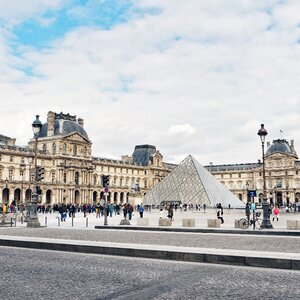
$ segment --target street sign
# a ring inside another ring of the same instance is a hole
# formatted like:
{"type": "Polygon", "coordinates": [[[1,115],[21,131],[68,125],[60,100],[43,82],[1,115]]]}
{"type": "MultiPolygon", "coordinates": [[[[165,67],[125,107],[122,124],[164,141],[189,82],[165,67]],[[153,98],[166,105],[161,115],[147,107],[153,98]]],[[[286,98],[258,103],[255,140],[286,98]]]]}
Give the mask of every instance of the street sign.
{"type": "Polygon", "coordinates": [[[248,196],[251,197],[256,197],[256,190],[248,190],[248,196]]]}

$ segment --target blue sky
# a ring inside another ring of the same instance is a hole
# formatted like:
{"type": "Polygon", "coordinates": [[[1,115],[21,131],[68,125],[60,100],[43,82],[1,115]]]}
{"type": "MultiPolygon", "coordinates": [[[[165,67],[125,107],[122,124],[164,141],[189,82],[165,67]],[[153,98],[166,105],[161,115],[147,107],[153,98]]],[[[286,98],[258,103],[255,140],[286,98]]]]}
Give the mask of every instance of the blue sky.
{"type": "Polygon", "coordinates": [[[86,26],[87,27],[94,27],[108,30],[114,25],[125,22],[132,17],[132,1],[124,0],[120,1],[116,0],[96,1],[87,1],[71,1],[64,6],[55,9],[47,10],[42,14],[25,20],[16,27],[14,28],[13,32],[16,37],[17,43],[24,45],[32,46],[38,48],[48,47],[54,40],[62,38],[67,33],[78,27],[86,26]]]}
{"type": "Polygon", "coordinates": [[[26,144],[31,135],[30,125],[37,112],[45,122],[48,110],[69,113],[84,118],[87,131],[93,143],[93,153],[97,156],[117,158],[124,154],[131,154],[135,145],[149,143],[157,146],[167,161],[178,163],[190,153],[202,163],[234,163],[255,161],[260,157],[259,142],[256,134],[261,122],[265,123],[270,140],[280,137],[280,129],[284,131],[285,139],[295,139],[296,151],[300,146],[299,114],[300,110],[300,1],[296,0],[200,0],[105,0],[76,1],[68,0],[1,0],[0,5],[0,100],[8,105],[2,106],[2,134],[17,138],[17,143],[26,144]],[[12,117],[16,119],[13,132],[9,126],[12,117]]]}

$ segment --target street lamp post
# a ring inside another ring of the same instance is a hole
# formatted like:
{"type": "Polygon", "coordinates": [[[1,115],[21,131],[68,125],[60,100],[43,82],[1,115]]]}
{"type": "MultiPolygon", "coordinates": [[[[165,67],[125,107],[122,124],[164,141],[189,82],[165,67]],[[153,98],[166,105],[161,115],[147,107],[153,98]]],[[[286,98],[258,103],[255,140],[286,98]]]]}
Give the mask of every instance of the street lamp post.
{"type": "Polygon", "coordinates": [[[265,159],[264,148],[265,138],[268,133],[266,129],[264,128],[264,124],[261,124],[261,127],[257,134],[260,136],[262,147],[263,170],[263,204],[262,202],[263,210],[263,221],[261,225],[261,228],[264,229],[272,229],[273,227],[270,221],[269,206],[267,200],[266,186],[265,169],[265,159]]]}
{"type": "Polygon", "coordinates": [[[107,199],[109,194],[109,190],[108,186],[105,186],[104,191],[105,191],[104,196],[104,225],[107,226],[108,224],[107,220],[108,208],[108,199],[107,199]]]}
{"type": "Polygon", "coordinates": [[[247,203],[249,203],[249,183],[247,180],[246,184],[247,194],[247,203]]]}
{"type": "Polygon", "coordinates": [[[35,162],[34,160],[35,166],[35,175],[33,187],[33,191],[31,199],[30,208],[29,219],[27,223],[27,227],[40,227],[40,224],[38,219],[37,208],[38,197],[37,190],[38,173],[37,162],[37,146],[38,136],[40,131],[42,127],[42,124],[40,120],[38,115],[36,115],[36,121],[35,119],[32,125],[34,135],[35,143],[35,148],[34,146],[35,154],[35,162]]]}

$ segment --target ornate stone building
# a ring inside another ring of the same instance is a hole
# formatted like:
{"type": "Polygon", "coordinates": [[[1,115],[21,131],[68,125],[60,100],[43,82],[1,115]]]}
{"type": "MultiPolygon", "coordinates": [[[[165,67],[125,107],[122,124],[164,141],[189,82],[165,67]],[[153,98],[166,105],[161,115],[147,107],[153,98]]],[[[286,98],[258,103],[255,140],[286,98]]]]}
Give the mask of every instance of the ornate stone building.
{"type": "MultiPolygon", "coordinates": [[[[273,140],[272,145],[269,141],[267,144],[267,150],[265,154],[265,169],[267,196],[270,203],[282,205],[297,202],[300,200],[300,162],[294,147],[294,142],[292,139],[289,144],[285,139],[276,139],[278,140],[273,140]]],[[[263,179],[262,164],[260,160],[256,163],[235,164],[227,165],[213,165],[212,163],[206,167],[213,175],[233,192],[240,199],[245,202],[247,201],[247,190],[257,190],[257,197],[256,202],[262,202],[263,194],[263,179]]]]}
{"type": "MultiPolygon", "coordinates": [[[[138,183],[142,194],[144,194],[174,169],[176,165],[164,162],[162,154],[152,145],[139,145],[135,147],[132,156],[124,155],[120,160],[96,157],[92,156],[92,143],[84,128],[84,120],[68,114],[49,112],[47,116],[47,122],[43,124],[38,140],[38,165],[45,167],[45,178],[40,184],[40,200],[44,203],[50,204],[59,203],[75,203],[80,204],[88,202],[94,203],[100,200],[103,194],[102,175],[110,175],[109,201],[119,203],[127,202],[132,185],[138,183]]],[[[34,139],[30,140],[27,147],[16,146],[16,140],[0,134],[0,187],[2,191],[0,202],[5,203],[10,202],[14,199],[18,202],[28,202],[31,198],[34,176],[34,139]]],[[[267,195],[270,202],[280,204],[297,202],[300,198],[300,165],[293,141],[289,143],[285,140],[279,139],[267,144],[266,158],[266,179],[267,195]]],[[[257,189],[257,203],[262,201],[263,189],[262,162],[253,163],[236,164],[224,165],[210,165],[205,167],[240,199],[245,202],[247,201],[247,189],[257,189]]]]}
{"type": "MultiPolygon", "coordinates": [[[[142,145],[136,146],[132,156],[125,155],[119,160],[95,157],[92,156],[92,143],[84,128],[84,120],[68,114],[49,112],[47,118],[47,122],[43,125],[38,138],[38,155],[37,164],[45,168],[45,179],[39,183],[40,191],[40,200],[44,203],[50,204],[59,203],[78,203],[76,204],[98,202],[103,194],[102,175],[110,175],[109,200],[118,203],[126,202],[132,185],[138,183],[142,194],[144,194],[170,172],[175,165],[164,163],[162,154],[154,146],[148,145],[142,145]]],[[[34,139],[30,140],[27,147],[15,146],[15,139],[0,135],[0,175],[2,191],[2,203],[11,202],[14,198],[18,203],[30,201],[34,175],[34,139]]]]}

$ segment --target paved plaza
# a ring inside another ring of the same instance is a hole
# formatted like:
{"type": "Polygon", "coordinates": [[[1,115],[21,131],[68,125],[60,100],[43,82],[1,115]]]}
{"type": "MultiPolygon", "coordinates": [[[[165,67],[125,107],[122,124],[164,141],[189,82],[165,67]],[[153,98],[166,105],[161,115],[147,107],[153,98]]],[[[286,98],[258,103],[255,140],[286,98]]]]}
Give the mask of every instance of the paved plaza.
{"type": "Polygon", "coordinates": [[[104,225],[104,217],[97,218],[94,213],[88,214],[85,218],[82,213],[77,213],[75,218],[67,217],[66,222],[61,222],[59,213],[47,214],[38,214],[42,228],[27,228],[26,223],[17,222],[16,226],[6,226],[0,227],[0,244],[5,246],[28,247],[28,243],[34,245],[32,248],[41,249],[39,248],[56,250],[82,252],[156,258],[218,263],[236,264],[248,266],[275,267],[296,270],[300,270],[300,240],[299,231],[287,231],[286,226],[286,220],[299,220],[300,213],[281,213],[279,221],[273,222],[274,230],[254,230],[260,235],[252,234],[254,229],[234,229],[234,221],[245,216],[243,210],[224,210],[224,216],[225,222],[220,229],[216,228],[213,232],[189,232],[187,227],[186,232],[179,232],[175,230],[182,227],[182,218],[196,218],[196,229],[207,229],[207,219],[216,218],[216,213],[214,209],[208,209],[205,213],[201,211],[175,211],[172,227],[174,231],[158,231],[164,227],[158,227],[159,211],[145,212],[144,218],[149,218],[149,227],[136,227],[139,214],[135,212],[130,226],[124,227],[119,225],[123,215],[114,215],[108,218],[109,228],[104,225]],[[251,261],[255,256],[260,262],[251,261]],[[222,230],[227,229],[227,234],[222,230]],[[101,227],[95,230],[95,226],[101,227]],[[210,254],[213,258],[208,258],[210,254]]]}
{"type": "MultiPolygon", "coordinates": [[[[45,214],[39,213],[39,219],[41,224],[50,228],[94,228],[94,226],[99,226],[104,224],[104,217],[96,218],[96,213],[87,213],[85,219],[82,212],[81,212],[76,214],[72,224],[72,218],[67,217],[66,222],[60,222],[59,213],[52,213],[45,214]]],[[[177,228],[178,227],[182,227],[182,219],[195,219],[195,228],[207,228],[207,219],[215,219],[217,218],[215,209],[206,209],[205,214],[203,210],[199,211],[181,211],[178,209],[174,214],[173,221],[171,227],[177,228]]],[[[233,229],[236,219],[244,218],[245,214],[243,209],[224,209],[224,213],[223,217],[225,222],[221,225],[221,229],[233,229]]],[[[300,213],[290,212],[286,213],[283,208],[279,216],[279,221],[272,222],[275,230],[287,230],[286,220],[300,220],[300,213]]],[[[158,227],[158,222],[160,217],[160,213],[158,209],[144,212],[144,218],[149,218],[149,226],[154,227],[158,227]]],[[[112,217],[108,217],[108,225],[118,226],[123,218],[124,219],[122,212],[118,216],[118,214],[113,213],[112,217]]],[[[132,226],[137,226],[137,221],[140,217],[138,212],[134,211],[132,219],[130,222],[132,226]]],[[[17,221],[17,227],[25,227],[26,223],[22,224],[17,221]]],[[[163,210],[163,218],[167,218],[167,211],[163,210]]],[[[262,210],[257,210],[261,212],[261,219],[262,217],[262,210]]],[[[272,215],[270,220],[272,221],[272,215]]]]}

